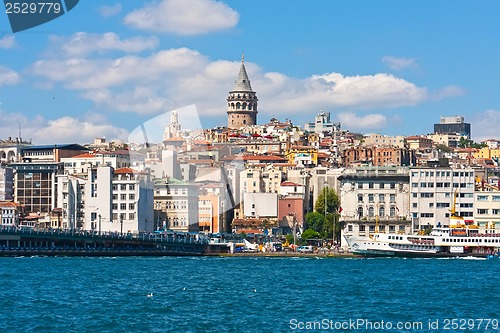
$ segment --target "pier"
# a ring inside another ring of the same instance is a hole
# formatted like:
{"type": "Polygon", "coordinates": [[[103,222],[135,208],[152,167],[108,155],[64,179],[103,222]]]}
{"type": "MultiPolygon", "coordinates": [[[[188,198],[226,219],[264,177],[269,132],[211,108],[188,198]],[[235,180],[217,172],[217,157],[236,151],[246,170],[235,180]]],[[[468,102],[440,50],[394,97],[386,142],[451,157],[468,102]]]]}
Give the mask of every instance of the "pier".
{"type": "Polygon", "coordinates": [[[42,229],[6,227],[0,229],[0,256],[107,256],[184,256],[203,255],[207,248],[208,240],[202,239],[197,235],[181,234],[151,233],[100,233],[89,231],[83,231],[52,229],[42,229]]]}

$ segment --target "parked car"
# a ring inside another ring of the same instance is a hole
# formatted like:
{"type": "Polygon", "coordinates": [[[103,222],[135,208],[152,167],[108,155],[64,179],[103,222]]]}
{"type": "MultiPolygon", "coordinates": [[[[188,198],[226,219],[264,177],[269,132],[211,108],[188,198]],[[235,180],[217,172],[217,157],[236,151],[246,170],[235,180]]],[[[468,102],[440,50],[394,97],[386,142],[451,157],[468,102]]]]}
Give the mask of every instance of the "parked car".
{"type": "Polygon", "coordinates": [[[305,246],[300,246],[297,250],[298,252],[303,253],[313,253],[313,246],[309,245],[305,246]]]}

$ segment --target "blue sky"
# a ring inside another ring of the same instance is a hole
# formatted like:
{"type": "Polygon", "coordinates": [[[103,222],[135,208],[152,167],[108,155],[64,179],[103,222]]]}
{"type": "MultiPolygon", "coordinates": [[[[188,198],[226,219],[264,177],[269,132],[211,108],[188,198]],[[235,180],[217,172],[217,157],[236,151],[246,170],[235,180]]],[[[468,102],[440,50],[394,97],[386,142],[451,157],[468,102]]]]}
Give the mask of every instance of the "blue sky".
{"type": "Polygon", "coordinates": [[[82,1],[74,9],[56,20],[12,35],[6,14],[0,12],[0,138],[17,137],[20,122],[24,139],[33,138],[34,143],[90,142],[96,136],[125,139],[134,128],[177,107],[195,105],[203,128],[227,124],[226,99],[238,72],[242,50],[252,86],[259,99],[258,123],[265,123],[273,116],[281,120],[289,119],[302,126],[322,110],[330,112],[334,121],[340,121],[343,128],[357,132],[396,135],[430,134],[441,116],[463,115],[472,126],[472,138],[477,141],[490,138],[500,139],[496,129],[500,121],[500,19],[500,1],[310,1],[254,0],[250,1],[176,0],[141,1],[82,1]]]}

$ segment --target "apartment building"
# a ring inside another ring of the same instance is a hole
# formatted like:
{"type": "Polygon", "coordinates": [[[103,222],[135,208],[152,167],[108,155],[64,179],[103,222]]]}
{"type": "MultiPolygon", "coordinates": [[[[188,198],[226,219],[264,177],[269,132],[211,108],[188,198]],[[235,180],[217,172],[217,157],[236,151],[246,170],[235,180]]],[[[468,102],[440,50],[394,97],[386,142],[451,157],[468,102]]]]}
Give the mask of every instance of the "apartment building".
{"type": "Polygon", "coordinates": [[[416,167],[410,169],[410,190],[411,194],[410,205],[411,218],[417,230],[432,226],[445,225],[449,225],[450,212],[453,207],[454,192],[458,192],[455,209],[459,215],[463,217],[467,222],[472,223],[474,214],[474,198],[475,182],[474,169],[463,167],[435,166],[437,167],[416,167]]]}

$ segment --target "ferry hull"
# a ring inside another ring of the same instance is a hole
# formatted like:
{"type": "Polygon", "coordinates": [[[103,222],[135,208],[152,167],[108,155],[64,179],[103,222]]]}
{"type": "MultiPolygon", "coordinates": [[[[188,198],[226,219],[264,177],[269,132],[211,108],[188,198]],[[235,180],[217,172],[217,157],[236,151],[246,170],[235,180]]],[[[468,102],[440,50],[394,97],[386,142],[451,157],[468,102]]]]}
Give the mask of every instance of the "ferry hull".
{"type": "Polygon", "coordinates": [[[447,258],[464,257],[473,257],[484,258],[488,257],[488,254],[464,253],[435,252],[434,253],[428,252],[424,253],[420,252],[402,251],[376,250],[368,249],[362,250],[352,251],[352,253],[366,257],[389,257],[412,258],[436,258],[443,257],[447,258]]]}

